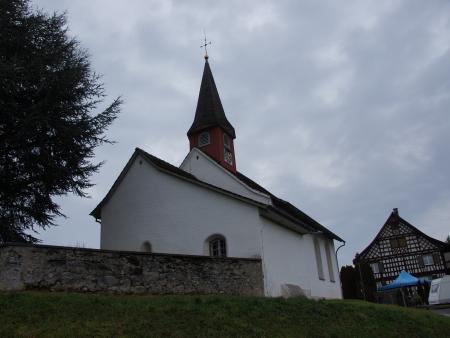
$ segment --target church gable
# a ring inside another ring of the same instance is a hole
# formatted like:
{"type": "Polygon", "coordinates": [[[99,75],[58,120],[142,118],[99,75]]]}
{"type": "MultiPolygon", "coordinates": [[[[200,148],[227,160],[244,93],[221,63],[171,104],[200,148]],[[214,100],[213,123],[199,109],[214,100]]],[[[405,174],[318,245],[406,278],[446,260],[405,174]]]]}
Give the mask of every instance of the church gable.
{"type": "Polygon", "coordinates": [[[211,235],[222,235],[226,240],[227,252],[230,256],[247,257],[259,254],[258,229],[258,204],[219,190],[191,180],[188,176],[184,177],[177,175],[177,171],[169,171],[156,165],[138,153],[123,177],[101,209],[102,228],[101,245],[102,249],[132,250],[137,252],[147,240],[153,252],[202,255],[208,252],[205,243],[211,235]]]}
{"type": "Polygon", "coordinates": [[[125,213],[129,212],[132,208],[132,205],[140,202],[134,200],[136,196],[135,192],[141,189],[142,185],[147,185],[151,186],[151,181],[157,178],[158,170],[156,166],[148,162],[137,147],[135,151],[104,198],[90,214],[97,219],[102,219],[103,210],[108,208],[111,209],[111,205],[117,205],[125,213]]]}
{"type": "Polygon", "coordinates": [[[250,187],[240,180],[233,174],[214,161],[211,157],[207,155],[197,148],[193,148],[186,157],[180,167],[180,168],[188,173],[193,175],[200,180],[226,190],[259,202],[265,204],[270,204],[271,199],[269,195],[254,189],[250,187]]]}

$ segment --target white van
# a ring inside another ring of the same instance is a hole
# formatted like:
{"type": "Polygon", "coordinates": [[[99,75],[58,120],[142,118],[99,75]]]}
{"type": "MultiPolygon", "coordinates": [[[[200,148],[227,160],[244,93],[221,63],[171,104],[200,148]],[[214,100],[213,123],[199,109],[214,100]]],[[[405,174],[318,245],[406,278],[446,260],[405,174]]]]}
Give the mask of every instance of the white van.
{"type": "Polygon", "coordinates": [[[430,305],[450,303],[450,275],[446,275],[441,278],[432,280],[430,288],[429,297],[428,301],[430,305]]]}

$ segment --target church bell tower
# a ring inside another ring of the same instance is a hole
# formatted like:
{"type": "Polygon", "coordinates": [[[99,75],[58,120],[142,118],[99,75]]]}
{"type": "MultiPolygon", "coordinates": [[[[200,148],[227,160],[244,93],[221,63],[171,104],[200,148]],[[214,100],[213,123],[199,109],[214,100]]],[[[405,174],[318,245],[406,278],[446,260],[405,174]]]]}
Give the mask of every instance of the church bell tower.
{"type": "Polygon", "coordinates": [[[236,137],[234,128],[227,119],[220,99],[208,61],[208,56],[206,53],[205,58],[205,63],[194,121],[187,133],[190,144],[190,150],[195,147],[207,154],[226,169],[236,173],[236,165],[234,147],[233,141],[236,137]]]}

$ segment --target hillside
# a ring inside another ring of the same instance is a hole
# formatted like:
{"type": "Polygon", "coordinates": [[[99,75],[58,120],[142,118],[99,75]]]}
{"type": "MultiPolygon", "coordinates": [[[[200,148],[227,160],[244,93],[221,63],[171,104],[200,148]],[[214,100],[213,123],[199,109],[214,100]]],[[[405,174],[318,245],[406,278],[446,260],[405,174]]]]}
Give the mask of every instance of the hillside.
{"type": "Polygon", "coordinates": [[[317,301],[294,299],[245,298],[218,296],[124,296],[31,292],[23,293],[0,293],[0,337],[114,337],[118,336],[123,337],[448,337],[450,330],[450,319],[422,310],[410,309],[372,304],[359,301],[317,301]]]}

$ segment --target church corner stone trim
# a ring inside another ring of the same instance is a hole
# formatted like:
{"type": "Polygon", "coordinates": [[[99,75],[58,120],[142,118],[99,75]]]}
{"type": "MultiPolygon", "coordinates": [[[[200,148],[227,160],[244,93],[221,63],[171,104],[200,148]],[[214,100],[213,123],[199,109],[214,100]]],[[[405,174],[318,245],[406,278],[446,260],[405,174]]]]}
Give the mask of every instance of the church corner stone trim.
{"type": "Polygon", "coordinates": [[[216,294],[262,296],[264,292],[261,259],[245,258],[214,258],[206,256],[180,255],[91,249],[42,245],[12,244],[0,245],[0,291],[16,291],[34,289],[57,291],[95,292],[135,294],[216,294]]]}

